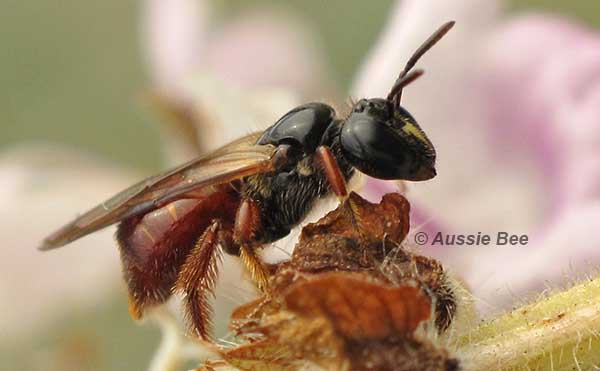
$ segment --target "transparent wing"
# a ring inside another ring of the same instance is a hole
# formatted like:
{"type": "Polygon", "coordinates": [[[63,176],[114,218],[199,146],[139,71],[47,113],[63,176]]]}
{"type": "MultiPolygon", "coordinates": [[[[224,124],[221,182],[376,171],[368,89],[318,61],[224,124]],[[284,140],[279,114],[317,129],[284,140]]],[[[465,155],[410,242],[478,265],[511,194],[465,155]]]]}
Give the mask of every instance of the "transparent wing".
{"type": "Polygon", "coordinates": [[[45,250],[60,247],[93,232],[130,217],[141,215],[166,204],[186,196],[190,197],[190,193],[198,194],[205,188],[239,179],[246,176],[271,171],[275,168],[272,159],[275,152],[275,147],[270,145],[254,145],[261,133],[254,133],[230,143],[206,155],[158,175],[146,179],[130,187],[78,217],[73,221],[58,230],[44,240],[40,249],[45,250]]]}

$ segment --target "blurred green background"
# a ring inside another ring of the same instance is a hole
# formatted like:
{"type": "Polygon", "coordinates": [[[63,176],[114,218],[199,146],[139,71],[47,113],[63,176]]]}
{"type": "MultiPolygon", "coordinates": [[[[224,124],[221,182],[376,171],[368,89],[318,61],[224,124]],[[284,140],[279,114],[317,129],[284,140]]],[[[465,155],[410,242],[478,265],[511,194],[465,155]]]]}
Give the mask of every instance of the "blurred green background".
{"type": "MultiPolygon", "coordinates": [[[[27,1],[5,0],[0,21],[1,56],[0,61],[0,148],[23,142],[53,142],[93,153],[107,159],[148,173],[162,167],[156,118],[138,99],[148,84],[140,43],[139,24],[141,2],[114,0],[92,1],[27,1]]],[[[0,370],[29,370],[38,366],[44,350],[63,349],[82,358],[81,363],[94,370],[137,370],[145,368],[158,342],[158,332],[152,328],[135,326],[128,316],[124,294],[91,313],[73,313],[65,307],[64,322],[50,325],[35,337],[24,342],[0,341],[0,370]]],[[[340,86],[347,87],[356,68],[380,29],[392,0],[382,0],[375,2],[332,0],[326,2],[295,0],[283,3],[272,0],[227,0],[219,3],[216,16],[223,20],[250,9],[272,7],[288,12],[309,23],[321,37],[335,74],[333,78],[340,86]],[[362,31],[357,33],[348,32],[348,25],[362,31]],[[366,7],[370,17],[365,17],[366,7]]],[[[600,25],[600,2],[587,0],[566,1],[534,0],[513,0],[510,4],[510,11],[544,10],[575,18],[592,25],[600,25]]]]}

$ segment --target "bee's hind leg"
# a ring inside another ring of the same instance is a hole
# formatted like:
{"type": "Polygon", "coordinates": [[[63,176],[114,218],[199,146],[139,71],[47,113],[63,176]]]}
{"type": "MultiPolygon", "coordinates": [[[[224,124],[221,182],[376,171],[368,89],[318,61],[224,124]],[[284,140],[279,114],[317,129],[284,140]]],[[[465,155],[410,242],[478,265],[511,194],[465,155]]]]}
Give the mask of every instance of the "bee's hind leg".
{"type": "Polygon", "coordinates": [[[256,253],[257,242],[256,238],[261,226],[261,213],[259,205],[251,199],[243,199],[237,212],[233,235],[234,242],[240,247],[239,254],[241,260],[250,273],[253,280],[261,291],[265,291],[268,287],[269,273],[267,268],[256,253]]]}
{"type": "Polygon", "coordinates": [[[205,231],[197,241],[187,258],[180,271],[173,291],[185,294],[184,303],[186,315],[193,333],[197,336],[205,340],[210,340],[212,310],[209,300],[214,291],[218,273],[218,264],[221,259],[220,237],[222,229],[219,221],[215,220],[205,231]]]}

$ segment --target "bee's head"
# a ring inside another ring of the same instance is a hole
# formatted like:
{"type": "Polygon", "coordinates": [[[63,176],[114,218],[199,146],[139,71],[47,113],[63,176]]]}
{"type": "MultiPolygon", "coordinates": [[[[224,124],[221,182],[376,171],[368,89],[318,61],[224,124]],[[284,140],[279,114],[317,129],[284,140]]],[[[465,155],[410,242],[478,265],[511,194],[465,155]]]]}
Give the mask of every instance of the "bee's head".
{"type": "Polygon", "coordinates": [[[386,98],[361,99],[353,106],[352,111],[343,123],[340,135],[340,141],[343,154],[354,167],[368,175],[381,179],[397,179],[417,181],[431,179],[436,175],[435,165],[436,153],[432,144],[410,113],[400,105],[403,88],[412,82],[423,74],[422,70],[411,71],[419,59],[453,27],[454,21],[445,23],[428,38],[414,53],[409,59],[406,65],[399,75],[386,98]]]}
{"type": "Polygon", "coordinates": [[[381,179],[399,179],[415,181],[431,179],[436,175],[435,164],[435,150],[432,144],[408,111],[388,99],[375,98],[373,99],[362,99],[354,105],[350,114],[344,122],[340,135],[340,142],[344,155],[351,164],[362,172],[370,176],[381,179]]]}

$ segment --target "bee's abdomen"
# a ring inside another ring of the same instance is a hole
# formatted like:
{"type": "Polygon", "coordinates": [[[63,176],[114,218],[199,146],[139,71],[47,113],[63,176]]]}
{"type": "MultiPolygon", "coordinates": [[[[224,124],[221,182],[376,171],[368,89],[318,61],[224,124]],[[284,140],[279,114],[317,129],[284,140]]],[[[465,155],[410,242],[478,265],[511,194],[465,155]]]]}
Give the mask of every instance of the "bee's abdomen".
{"type": "Polygon", "coordinates": [[[213,220],[217,219],[226,225],[232,225],[240,198],[232,192],[216,192],[200,199],[184,199],[176,201],[140,217],[125,220],[119,225],[117,233],[123,264],[124,275],[128,284],[132,314],[139,318],[145,306],[164,302],[171,295],[171,289],[177,278],[177,274],[196,241],[213,220]]]}
{"type": "Polygon", "coordinates": [[[135,255],[137,265],[142,266],[148,265],[149,261],[156,255],[163,255],[169,251],[162,251],[169,246],[168,240],[171,233],[176,232],[179,240],[187,240],[193,238],[192,234],[196,234],[190,222],[186,223],[190,215],[198,213],[201,209],[203,201],[188,199],[184,199],[171,203],[144,216],[135,226],[127,237],[125,242],[135,255]]]}

